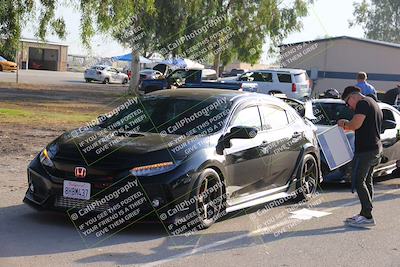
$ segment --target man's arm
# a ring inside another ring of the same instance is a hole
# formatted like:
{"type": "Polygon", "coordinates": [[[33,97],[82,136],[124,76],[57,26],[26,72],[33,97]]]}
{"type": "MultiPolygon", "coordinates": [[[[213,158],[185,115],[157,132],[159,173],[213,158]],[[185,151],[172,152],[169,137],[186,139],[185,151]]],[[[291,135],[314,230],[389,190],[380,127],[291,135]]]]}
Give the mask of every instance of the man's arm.
{"type": "Polygon", "coordinates": [[[343,128],[345,130],[349,130],[354,131],[360,128],[362,125],[366,117],[365,115],[361,114],[355,114],[352,119],[353,120],[349,121],[345,119],[341,119],[337,121],[338,126],[343,128]]]}

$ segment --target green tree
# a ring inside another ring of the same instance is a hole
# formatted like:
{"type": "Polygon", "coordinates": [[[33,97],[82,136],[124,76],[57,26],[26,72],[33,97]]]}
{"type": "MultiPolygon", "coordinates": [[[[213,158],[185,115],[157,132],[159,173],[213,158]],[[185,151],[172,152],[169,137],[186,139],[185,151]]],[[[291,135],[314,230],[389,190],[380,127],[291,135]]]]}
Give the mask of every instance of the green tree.
{"type": "Polygon", "coordinates": [[[57,1],[47,0],[36,1],[34,0],[0,0],[0,54],[1,54],[10,59],[15,60],[16,51],[19,46],[19,41],[21,37],[21,29],[30,21],[35,21],[37,18],[39,25],[37,29],[36,35],[44,39],[46,35],[49,31],[61,38],[65,38],[65,24],[62,18],[55,18],[55,10],[57,1]],[[35,18],[36,11],[40,13],[39,17],[35,18]]]}
{"type": "Polygon", "coordinates": [[[364,0],[360,3],[354,3],[354,18],[348,22],[351,27],[358,25],[362,27],[366,38],[383,41],[400,43],[400,0],[372,0],[368,1],[364,0]]]}

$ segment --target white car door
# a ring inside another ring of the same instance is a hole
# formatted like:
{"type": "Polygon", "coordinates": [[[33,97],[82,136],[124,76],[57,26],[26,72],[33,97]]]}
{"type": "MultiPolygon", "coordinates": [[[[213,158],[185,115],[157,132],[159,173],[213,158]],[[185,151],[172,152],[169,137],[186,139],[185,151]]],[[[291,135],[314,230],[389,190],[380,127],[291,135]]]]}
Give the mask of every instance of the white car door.
{"type": "Polygon", "coordinates": [[[110,68],[109,73],[110,71],[111,82],[115,83],[119,83],[120,82],[119,79],[118,71],[114,68],[110,68]]]}

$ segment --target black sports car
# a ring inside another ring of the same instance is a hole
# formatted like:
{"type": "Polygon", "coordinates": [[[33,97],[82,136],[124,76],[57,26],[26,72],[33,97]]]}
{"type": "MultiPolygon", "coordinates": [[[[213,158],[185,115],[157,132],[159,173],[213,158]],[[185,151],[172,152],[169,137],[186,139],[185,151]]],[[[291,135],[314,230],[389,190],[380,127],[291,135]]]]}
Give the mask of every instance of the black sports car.
{"type": "MultiPolygon", "coordinates": [[[[138,98],[132,98],[108,114],[102,115],[95,121],[85,126],[65,133],[46,146],[28,166],[28,188],[24,201],[37,208],[67,210],[73,220],[93,212],[98,214],[96,220],[112,216],[114,224],[120,215],[123,220],[133,221],[151,214],[158,216],[163,222],[196,219],[197,226],[208,227],[224,213],[266,202],[274,199],[294,196],[299,199],[310,198],[315,192],[321,177],[319,149],[313,129],[288,105],[273,96],[225,90],[181,89],[160,91],[138,98]]],[[[86,227],[83,223],[79,229],[86,227]]]]}

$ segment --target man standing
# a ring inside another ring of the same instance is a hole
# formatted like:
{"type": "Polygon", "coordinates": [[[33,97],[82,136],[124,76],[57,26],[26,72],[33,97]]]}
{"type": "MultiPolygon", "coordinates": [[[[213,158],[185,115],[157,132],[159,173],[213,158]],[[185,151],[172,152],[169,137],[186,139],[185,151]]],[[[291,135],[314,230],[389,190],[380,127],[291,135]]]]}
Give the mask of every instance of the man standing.
{"type": "Polygon", "coordinates": [[[364,72],[359,72],[357,75],[357,83],[355,86],[360,88],[361,89],[361,93],[366,96],[369,96],[377,100],[377,93],[375,89],[372,85],[367,82],[367,74],[364,72]]]}
{"type": "Polygon", "coordinates": [[[373,169],[379,162],[382,151],[382,144],[380,138],[381,126],[383,115],[376,101],[369,97],[363,95],[360,88],[353,86],[349,86],[343,91],[342,98],[350,109],[355,110],[354,115],[351,121],[342,119],[338,121],[338,125],[344,129],[355,131],[355,153],[353,161],[352,182],[352,193],[356,187],[361,206],[361,212],[354,216],[345,220],[350,226],[359,227],[367,227],[375,225],[375,221],[372,215],[373,184],[372,177],[373,169]]]}

